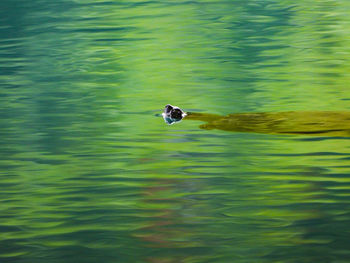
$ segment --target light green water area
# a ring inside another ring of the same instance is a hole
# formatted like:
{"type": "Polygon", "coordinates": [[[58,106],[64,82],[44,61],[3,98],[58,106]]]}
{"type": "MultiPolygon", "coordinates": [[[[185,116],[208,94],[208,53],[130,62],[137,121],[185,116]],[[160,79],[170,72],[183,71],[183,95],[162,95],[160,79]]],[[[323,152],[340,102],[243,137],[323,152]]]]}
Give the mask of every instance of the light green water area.
{"type": "Polygon", "coordinates": [[[0,0],[0,263],[216,263],[246,262],[341,263],[350,262],[350,136],[290,134],[274,134],[199,128],[205,122],[188,120],[168,126],[161,117],[157,117],[168,102],[187,111],[223,115],[244,112],[285,112],[350,111],[350,0],[295,1],[287,0],[185,0],[56,0],[0,0]]]}

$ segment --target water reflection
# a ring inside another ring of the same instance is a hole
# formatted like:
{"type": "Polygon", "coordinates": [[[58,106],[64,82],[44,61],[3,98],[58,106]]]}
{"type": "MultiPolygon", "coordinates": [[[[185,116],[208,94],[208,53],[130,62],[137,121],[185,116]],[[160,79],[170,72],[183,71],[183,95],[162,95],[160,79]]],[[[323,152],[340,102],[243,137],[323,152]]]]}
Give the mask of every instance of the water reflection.
{"type": "Polygon", "coordinates": [[[192,229],[184,222],[186,217],[186,209],[189,213],[192,210],[188,208],[188,202],[180,197],[176,191],[177,187],[182,187],[185,185],[181,181],[173,179],[164,179],[160,178],[149,183],[149,186],[145,186],[143,189],[143,194],[144,198],[141,204],[145,211],[142,216],[145,216],[145,226],[140,228],[134,235],[141,240],[143,245],[146,249],[153,248],[157,253],[147,255],[144,259],[145,262],[150,262],[154,263],[161,262],[187,262],[184,260],[190,256],[187,253],[181,252],[181,248],[188,248],[197,246],[196,242],[190,242],[188,237],[195,235],[194,230],[192,229]],[[162,249],[174,249],[178,251],[176,254],[162,252],[162,249]]]}
{"type": "Polygon", "coordinates": [[[342,124],[342,133],[348,127],[350,54],[348,0],[290,1],[255,0],[241,1],[144,1],[140,0],[116,1],[74,0],[47,1],[1,0],[0,5],[0,187],[0,261],[5,263],[150,262],[350,262],[348,230],[350,222],[349,208],[350,141],[348,136],[331,133],[291,136],[281,136],[282,132],[295,131],[309,123],[318,131],[325,120],[334,128],[342,124]],[[168,126],[154,116],[165,103],[180,105],[192,112],[198,112],[179,124],[168,126]],[[232,129],[233,120],[240,122],[241,132],[226,132],[219,129],[232,129]],[[207,122],[202,130],[193,118],[207,122]],[[308,116],[298,116],[297,112],[308,112],[308,116]],[[238,115],[227,115],[233,112],[246,112],[238,115]],[[334,111],[326,116],[322,115],[324,111],[334,111]],[[199,113],[201,109],[212,114],[199,113]],[[266,127],[265,122],[275,127],[266,127]]]}

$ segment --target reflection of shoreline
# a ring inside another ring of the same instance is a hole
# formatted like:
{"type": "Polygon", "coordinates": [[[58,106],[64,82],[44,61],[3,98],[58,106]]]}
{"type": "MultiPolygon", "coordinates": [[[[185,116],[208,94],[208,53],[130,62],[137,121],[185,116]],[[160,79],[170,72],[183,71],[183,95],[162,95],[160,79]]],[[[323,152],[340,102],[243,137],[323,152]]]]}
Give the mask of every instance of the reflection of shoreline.
{"type": "Polygon", "coordinates": [[[216,129],[235,132],[250,132],[272,134],[295,134],[306,135],[323,136],[328,135],[333,136],[350,137],[350,112],[323,112],[311,111],[309,112],[287,112],[265,113],[244,113],[230,114],[225,116],[203,113],[189,113],[184,119],[191,120],[198,120],[208,122],[199,126],[202,129],[216,129]]]}
{"type": "MultiPolygon", "coordinates": [[[[330,189],[330,182],[329,178],[333,176],[328,170],[322,167],[312,166],[289,167],[294,171],[293,177],[300,179],[291,184],[292,179],[284,182],[279,179],[274,177],[277,188],[282,187],[289,190],[281,196],[287,203],[280,206],[270,206],[269,212],[288,223],[285,229],[293,235],[293,239],[289,240],[285,243],[280,242],[280,246],[263,257],[267,259],[274,257],[274,261],[281,262],[285,259],[285,255],[292,255],[296,258],[302,258],[301,262],[331,262],[334,258],[334,249],[337,249],[347,242],[341,239],[347,234],[339,233],[335,233],[333,229],[346,229],[348,224],[348,220],[339,220],[339,216],[343,213],[343,206],[335,204],[334,200],[337,198],[330,189]],[[315,178],[323,178],[320,180],[315,180],[315,178]]],[[[278,197],[278,191],[276,193],[278,197]]]]}

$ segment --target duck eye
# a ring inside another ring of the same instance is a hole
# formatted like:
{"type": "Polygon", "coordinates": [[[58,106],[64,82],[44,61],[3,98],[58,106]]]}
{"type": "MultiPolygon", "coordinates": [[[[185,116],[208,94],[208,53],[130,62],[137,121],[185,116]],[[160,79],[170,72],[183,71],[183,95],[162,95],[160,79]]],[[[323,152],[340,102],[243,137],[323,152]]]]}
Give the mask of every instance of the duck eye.
{"type": "Polygon", "coordinates": [[[173,107],[169,104],[165,106],[165,113],[168,113],[166,114],[170,113],[171,110],[173,110],[173,107]]]}

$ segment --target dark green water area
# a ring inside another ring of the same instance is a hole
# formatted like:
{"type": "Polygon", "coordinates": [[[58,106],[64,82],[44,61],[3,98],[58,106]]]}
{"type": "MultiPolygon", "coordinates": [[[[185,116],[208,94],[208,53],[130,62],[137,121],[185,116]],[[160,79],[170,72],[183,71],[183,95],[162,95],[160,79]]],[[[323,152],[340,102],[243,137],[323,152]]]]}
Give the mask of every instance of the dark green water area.
{"type": "Polygon", "coordinates": [[[304,133],[297,129],[287,133],[284,126],[278,126],[281,118],[288,127],[299,127],[300,123],[312,126],[329,120],[342,131],[349,127],[350,93],[350,0],[297,1],[249,0],[148,1],[134,0],[0,0],[0,263],[167,263],[346,263],[350,262],[350,133],[304,133]],[[233,128],[227,128],[230,118],[185,120],[168,126],[159,115],[168,103],[203,116],[232,116],[237,113],[246,113],[233,128]],[[299,124],[291,123],[283,114],[292,112],[299,124]],[[258,123],[251,119],[256,113],[263,114],[258,123]]]}

